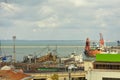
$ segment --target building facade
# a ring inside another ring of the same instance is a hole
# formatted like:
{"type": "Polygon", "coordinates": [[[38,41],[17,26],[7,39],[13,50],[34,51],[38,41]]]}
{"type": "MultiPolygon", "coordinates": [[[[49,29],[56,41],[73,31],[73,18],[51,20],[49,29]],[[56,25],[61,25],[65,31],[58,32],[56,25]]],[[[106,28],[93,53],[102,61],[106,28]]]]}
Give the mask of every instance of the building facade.
{"type": "Polygon", "coordinates": [[[120,59],[119,61],[120,57],[120,53],[119,55],[113,54],[114,58],[116,55],[116,57],[117,58],[115,62],[115,58],[112,62],[112,56],[111,59],[106,57],[110,57],[106,55],[105,56],[103,54],[100,60],[100,57],[99,59],[97,58],[95,62],[91,63],[93,64],[93,67],[89,67],[89,65],[86,66],[90,68],[90,70],[89,68],[86,75],[86,79],[89,80],[120,80],[120,61],[119,63],[120,59]],[[104,60],[103,58],[104,57],[104,60]]]}

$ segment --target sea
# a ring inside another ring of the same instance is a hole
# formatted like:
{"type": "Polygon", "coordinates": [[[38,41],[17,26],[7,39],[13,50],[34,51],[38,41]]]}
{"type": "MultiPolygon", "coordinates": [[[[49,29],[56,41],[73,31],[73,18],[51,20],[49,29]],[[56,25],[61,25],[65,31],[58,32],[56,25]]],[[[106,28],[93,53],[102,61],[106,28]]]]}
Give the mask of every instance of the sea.
{"type": "MultiPolygon", "coordinates": [[[[19,61],[23,61],[24,56],[32,55],[35,56],[40,57],[45,55],[49,53],[47,52],[53,52],[53,54],[57,55],[59,57],[68,57],[72,54],[70,53],[75,53],[77,55],[82,54],[84,59],[85,59],[89,58],[84,55],[85,41],[83,40],[14,40],[16,41],[10,40],[1,40],[0,44],[1,42],[0,48],[1,46],[0,55],[3,56],[10,56],[8,55],[14,56],[14,49],[15,49],[16,59],[16,61],[21,62],[19,61]],[[15,44],[15,48],[14,47],[15,44]]],[[[106,42],[106,46],[115,46],[118,44],[115,42],[106,42]]]]}

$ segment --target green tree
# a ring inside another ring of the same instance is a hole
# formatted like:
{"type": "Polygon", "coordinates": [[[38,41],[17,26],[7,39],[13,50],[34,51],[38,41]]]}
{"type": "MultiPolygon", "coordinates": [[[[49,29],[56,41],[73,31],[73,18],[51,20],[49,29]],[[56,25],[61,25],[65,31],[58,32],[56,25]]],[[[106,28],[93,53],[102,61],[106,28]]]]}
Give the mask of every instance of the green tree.
{"type": "Polygon", "coordinates": [[[52,80],[59,80],[59,78],[58,74],[53,74],[51,77],[52,80]]]}

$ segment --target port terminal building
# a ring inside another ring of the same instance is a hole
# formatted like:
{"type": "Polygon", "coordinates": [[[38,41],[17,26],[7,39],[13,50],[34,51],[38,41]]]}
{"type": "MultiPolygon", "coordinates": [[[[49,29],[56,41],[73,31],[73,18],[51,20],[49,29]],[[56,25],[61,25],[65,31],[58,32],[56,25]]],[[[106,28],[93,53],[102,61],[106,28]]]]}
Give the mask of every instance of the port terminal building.
{"type": "Polygon", "coordinates": [[[98,54],[96,57],[96,61],[92,62],[88,61],[85,62],[85,71],[87,72],[86,75],[86,80],[120,80],[120,54],[98,54]]]}

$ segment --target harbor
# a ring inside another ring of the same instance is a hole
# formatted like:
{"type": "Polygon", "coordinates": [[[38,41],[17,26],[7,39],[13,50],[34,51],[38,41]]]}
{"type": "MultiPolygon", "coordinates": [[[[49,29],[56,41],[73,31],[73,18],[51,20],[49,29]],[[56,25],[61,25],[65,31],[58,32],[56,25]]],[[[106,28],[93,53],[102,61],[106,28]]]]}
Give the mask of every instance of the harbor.
{"type": "MultiPolygon", "coordinates": [[[[119,74],[120,66],[120,62],[119,45],[103,48],[107,50],[107,51],[103,53],[93,53],[95,54],[94,57],[90,55],[91,56],[86,55],[83,50],[80,50],[84,52],[78,53],[77,54],[75,53],[79,51],[70,52],[72,53],[69,56],[65,57],[57,55],[58,51],[58,47],[56,46],[51,50],[50,46],[48,46],[42,50],[47,50],[47,53],[43,54],[45,55],[37,56],[40,54],[33,55],[35,54],[30,54],[26,56],[24,56],[22,61],[15,61],[17,60],[16,57],[17,56],[16,51],[15,37],[13,37],[13,57],[9,55],[1,56],[1,60],[0,65],[1,71],[11,71],[15,72],[22,73],[21,75],[26,75],[27,79],[25,78],[22,80],[54,80],[53,78],[55,77],[56,79],[63,80],[95,80],[97,79],[92,77],[95,77],[93,76],[100,73],[98,72],[102,72],[102,73],[101,76],[103,76],[102,74],[103,74],[107,73],[108,75],[106,77],[102,77],[98,79],[101,80],[109,80],[107,79],[114,80],[119,80],[120,78],[119,76],[113,76],[113,78],[109,77],[108,71],[109,72],[111,72],[110,74],[119,74]],[[111,53],[111,51],[115,51],[115,50],[119,52],[117,53],[111,53]],[[112,60],[111,61],[111,57],[113,57],[116,59],[112,60]],[[107,52],[108,50],[109,52],[109,53],[107,52]],[[100,57],[101,56],[103,57],[100,57]]],[[[90,47],[90,42],[86,41],[86,45],[84,50],[88,49],[88,51],[91,46],[90,47]]],[[[100,47],[104,47],[104,43],[102,43],[102,46],[98,47],[97,45],[96,48],[95,48],[94,44],[93,47],[96,49],[101,49],[101,50],[98,51],[103,51],[100,47]]],[[[2,80],[7,79],[7,76],[4,76],[1,72],[1,78],[2,80]]],[[[1,52],[2,54],[2,51],[3,47],[0,47],[1,52]]],[[[19,79],[15,78],[17,79],[15,80],[21,80],[19,79]]],[[[8,75],[12,74],[12,72],[9,74],[8,75]]],[[[12,77],[10,80],[13,80],[12,77]]],[[[77,48],[76,50],[78,50],[77,48]]],[[[100,39],[101,41],[101,38],[100,39]]],[[[103,41],[103,38],[102,39],[103,41]]]]}
{"type": "Polygon", "coordinates": [[[120,0],[62,0],[0,0],[0,80],[120,80],[120,36],[119,38],[120,30],[120,0]]]}

